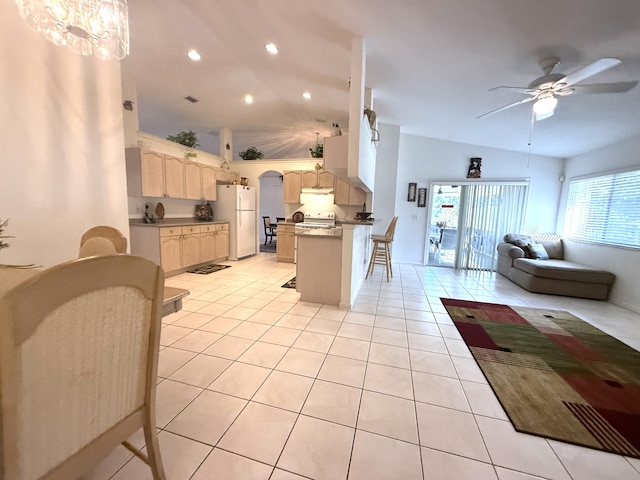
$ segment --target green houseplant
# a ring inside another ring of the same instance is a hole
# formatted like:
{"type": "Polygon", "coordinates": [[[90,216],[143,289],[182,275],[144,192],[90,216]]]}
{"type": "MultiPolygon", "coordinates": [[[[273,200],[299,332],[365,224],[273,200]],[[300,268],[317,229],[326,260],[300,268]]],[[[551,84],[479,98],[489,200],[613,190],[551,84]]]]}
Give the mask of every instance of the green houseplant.
{"type": "Polygon", "coordinates": [[[166,138],[169,140],[183,145],[192,148],[199,146],[197,135],[194,131],[188,130],[190,131],[182,131],[175,135],[170,135],[166,138]]]}
{"type": "Polygon", "coordinates": [[[255,147],[251,146],[246,149],[246,150],[239,152],[239,156],[244,160],[249,160],[262,159],[264,156],[263,152],[259,150],[255,147]]]}
{"type": "Polygon", "coordinates": [[[312,158],[323,158],[323,144],[316,144],[314,148],[310,148],[310,150],[312,158]]]}

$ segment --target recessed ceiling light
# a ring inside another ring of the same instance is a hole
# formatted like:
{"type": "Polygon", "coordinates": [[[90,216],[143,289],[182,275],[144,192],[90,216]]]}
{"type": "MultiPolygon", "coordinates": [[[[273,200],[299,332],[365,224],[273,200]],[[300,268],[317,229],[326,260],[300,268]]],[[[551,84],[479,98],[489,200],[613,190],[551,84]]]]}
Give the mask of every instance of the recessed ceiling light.
{"type": "Polygon", "coordinates": [[[303,92],[302,95],[304,99],[309,100],[312,98],[311,94],[308,92],[303,92]]]}
{"type": "Polygon", "coordinates": [[[195,50],[191,49],[193,50],[189,50],[187,54],[190,59],[194,61],[199,61],[201,58],[200,54],[195,50]]]}
{"type": "Polygon", "coordinates": [[[270,54],[275,55],[278,53],[278,49],[276,45],[272,43],[269,43],[265,45],[265,48],[270,54]]]}
{"type": "Polygon", "coordinates": [[[254,100],[254,99],[252,95],[245,95],[244,100],[246,104],[252,104],[254,100]]]}

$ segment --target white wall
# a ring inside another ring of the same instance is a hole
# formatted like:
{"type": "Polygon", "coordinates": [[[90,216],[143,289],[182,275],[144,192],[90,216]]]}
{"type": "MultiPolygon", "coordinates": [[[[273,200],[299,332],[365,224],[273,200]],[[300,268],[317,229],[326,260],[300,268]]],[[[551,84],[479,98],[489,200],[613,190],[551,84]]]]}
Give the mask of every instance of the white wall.
{"type": "MultiPolygon", "coordinates": [[[[567,242],[566,254],[568,260],[589,265],[607,270],[615,273],[616,279],[610,297],[611,302],[640,313],[640,297],[638,293],[640,289],[640,249],[628,249],[575,242],[567,242]]],[[[589,153],[567,159],[565,170],[566,180],[563,187],[558,224],[561,231],[569,182],[572,178],[587,175],[605,172],[632,167],[640,168],[640,136],[638,136],[589,153]]]]}
{"type": "Polygon", "coordinates": [[[400,127],[392,125],[383,124],[379,124],[378,128],[380,136],[380,141],[377,148],[375,180],[373,195],[373,203],[372,208],[373,216],[377,221],[372,228],[373,234],[384,234],[389,223],[395,214],[396,198],[395,194],[398,169],[398,158],[400,138],[400,127]]]}
{"type": "Polygon", "coordinates": [[[0,140],[3,150],[0,172],[0,219],[9,219],[9,225],[5,234],[15,236],[0,254],[0,263],[11,264],[35,263],[47,267],[76,257],[82,232],[95,225],[111,225],[129,236],[127,213],[120,65],[117,61],[107,62],[75,54],[65,48],[54,46],[20,19],[13,2],[1,2],[0,7],[0,28],[4,40],[0,42],[2,107],[0,114],[0,140]]]}
{"type": "MultiPolygon", "coordinates": [[[[428,206],[424,208],[417,207],[417,202],[407,202],[408,183],[416,182],[419,188],[430,188],[430,182],[437,180],[460,181],[466,179],[470,157],[482,157],[482,180],[530,179],[529,198],[525,221],[524,231],[535,230],[541,233],[555,233],[556,215],[561,189],[559,178],[564,169],[564,160],[550,157],[533,156],[529,159],[527,154],[404,134],[400,134],[395,198],[386,198],[376,195],[376,204],[395,201],[395,214],[399,216],[394,241],[394,261],[400,262],[423,263],[428,213],[428,206]]],[[[381,131],[380,149],[386,140],[381,131]]],[[[383,170],[379,170],[376,175],[384,175],[383,170]]],[[[385,181],[383,176],[375,181],[385,181]]],[[[428,200],[432,192],[428,191],[428,200]]]]}

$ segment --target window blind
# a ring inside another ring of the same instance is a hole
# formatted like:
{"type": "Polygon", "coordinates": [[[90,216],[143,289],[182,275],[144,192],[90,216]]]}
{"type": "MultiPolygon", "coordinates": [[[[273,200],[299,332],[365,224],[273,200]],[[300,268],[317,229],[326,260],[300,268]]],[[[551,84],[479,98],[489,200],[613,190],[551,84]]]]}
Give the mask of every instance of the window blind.
{"type": "Polygon", "coordinates": [[[563,236],[573,240],[619,246],[640,248],[640,170],[635,170],[570,181],[566,209],[563,236]]]}

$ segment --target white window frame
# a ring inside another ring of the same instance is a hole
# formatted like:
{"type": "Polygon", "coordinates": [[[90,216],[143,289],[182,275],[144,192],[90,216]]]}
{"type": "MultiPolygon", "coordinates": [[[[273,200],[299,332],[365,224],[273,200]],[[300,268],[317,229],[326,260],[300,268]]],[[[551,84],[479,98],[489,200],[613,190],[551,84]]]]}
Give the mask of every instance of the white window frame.
{"type": "Polygon", "coordinates": [[[640,249],[640,168],[635,168],[605,172],[594,175],[573,178],[569,181],[563,229],[563,236],[573,241],[633,249],[640,249]],[[620,218],[625,218],[622,224],[620,218]]]}

